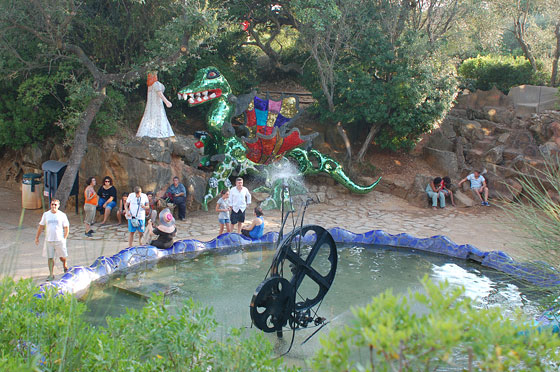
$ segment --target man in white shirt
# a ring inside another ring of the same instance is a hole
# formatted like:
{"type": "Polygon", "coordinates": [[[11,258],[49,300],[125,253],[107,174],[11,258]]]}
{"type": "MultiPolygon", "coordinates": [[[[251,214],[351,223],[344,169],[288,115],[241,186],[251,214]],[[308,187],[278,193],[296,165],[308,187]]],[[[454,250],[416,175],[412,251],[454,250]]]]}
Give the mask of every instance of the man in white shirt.
{"type": "Polygon", "coordinates": [[[139,244],[140,246],[145,228],[145,216],[146,212],[149,208],[149,201],[147,195],[143,193],[141,187],[136,186],[133,193],[129,194],[126,201],[125,208],[126,217],[128,221],[129,239],[129,247],[133,246],[132,245],[135,232],[138,232],[139,236],[139,244]]]}
{"type": "Polygon", "coordinates": [[[65,213],[58,210],[60,205],[60,201],[56,199],[52,199],[51,204],[51,209],[43,214],[39,224],[35,240],[37,246],[39,243],[39,238],[43,230],[46,228],[43,250],[43,257],[48,257],[49,276],[46,280],[53,280],[54,259],[56,253],[63,265],[65,274],[68,270],[66,257],[68,256],[67,251],[66,242],[69,232],[69,221],[65,213]]]}
{"type": "Polygon", "coordinates": [[[236,223],[237,225],[238,234],[240,234],[242,226],[245,220],[245,212],[247,205],[251,204],[251,196],[249,190],[243,186],[243,179],[239,177],[236,180],[236,186],[230,189],[229,202],[231,207],[230,222],[233,227],[236,223]]]}
{"type": "Polygon", "coordinates": [[[481,202],[481,205],[485,206],[489,206],[488,200],[488,196],[489,190],[486,184],[485,178],[481,175],[479,171],[475,170],[472,174],[470,174],[465,178],[458,182],[458,187],[460,185],[468,180],[470,183],[471,189],[479,198],[481,202]]]}

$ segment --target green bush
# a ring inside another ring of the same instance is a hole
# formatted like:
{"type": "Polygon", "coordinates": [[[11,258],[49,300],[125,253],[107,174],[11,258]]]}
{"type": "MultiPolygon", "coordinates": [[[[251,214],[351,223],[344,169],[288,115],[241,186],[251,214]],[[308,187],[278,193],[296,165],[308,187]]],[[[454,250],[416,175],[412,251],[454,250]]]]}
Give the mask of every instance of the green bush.
{"type": "Polygon", "coordinates": [[[20,83],[16,82],[4,81],[0,84],[0,147],[5,146],[16,150],[28,144],[40,142],[50,135],[53,136],[60,133],[59,129],[53,124],[62,112],[62,107],[51,92],[55,89],[50,83],[50,76],[38,74],[20,83]]]}
{"type": "Polygon", "coordinates": [[[82,316],[86,305],[77,301],[74,296],[58,296],[55,290],[47,290],[43,299],[36,299],[32,296],[38,290],[30,280],[23,280],[16,283],[10,278],[3,278],[0,283],[0,327],[0,370],[5,371],[208,371],[276,371],[285,370],[280,359],[272,359],[272,345],[260,334],[248,336],[234,328],[224,340],[217,341],[211,336],[217,327],[211,311],[190,300],[178,308],[169,304],[162,295],[155,295],[142,310],[129,310],[119,318],[107,318],[107,327],[94,327],[86,323],[82,316]]]}
{"type": "Polygon", "coordinates": [[[461,80],[463,86],[473,91],[477,89],[484,90],[490,90],[494,86],[506,95],[512,87],[525,84],[531,84],[540,85],[545,83],[546,79],[544,73],[534,71],[529,61],[524,56],[497,56],[487,55],[465,60],[460,66],[458,70],[461,80]]]}
{"type": "Polygon", "coordinates": [[[351,326],[333,331],[321,341],[323,347],[313,358],[311,365],[314,371],[433,371],[441,368],[468,371],[558,371],[560,338],[550,332],[540,332],[531,326],[529,321],[506,319],[499,307],[484,309],[477,308],[470,299],[463,296],[464,290],[459,288],[451,290],[446,282],[436,286],[425,278],[423,282],[426,293],[409,293],[408,297],[397,297],[389,291],[373,299],[372,303],[362,308],[353,309],[355,320],[351,326]]]}

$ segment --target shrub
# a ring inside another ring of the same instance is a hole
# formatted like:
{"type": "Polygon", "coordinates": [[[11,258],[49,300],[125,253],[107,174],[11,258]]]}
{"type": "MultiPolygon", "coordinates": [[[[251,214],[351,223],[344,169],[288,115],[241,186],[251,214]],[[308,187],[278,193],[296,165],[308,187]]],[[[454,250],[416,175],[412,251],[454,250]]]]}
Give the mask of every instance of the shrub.
{"type": "Polygon", "coordinates": [[[280,360],[272,359],[272,345],[260,334],[247,336],[234,328],[224,340],[216,341],[212,336],[217,324],[212,317],[212,311],[190,300],[179,307],[170,305],[163,294],[154,296],[142,310],[129,310],[120,317],[107,319],[107,327],[93,327],[86,323],[82,316],[86,306],[70,295],[58,296],[55,289],[46,291],[43,299],[32,298],[37,289],[31,280],[23,280],[16,283],[10,278],[3,278],[0,282],[0,325],[2,329],[0,336],[0,370],[5,371],[188,371],[273,371],[285,370],[280,360]]]}
{"type": "Polygon", "coordinates": [[[484,90],[490,90],[494,86],[506,95],[512,87],[525,84],[533,84],[537,85],[544,84],[545,78],[544,74],[533,70],[531,64],[525,57],[521,56],[517,57],[513,56],[480,56],[465,60],[460,66],[458,70],[463,86],[473,91],[477,89],[484,90]]]}
{"type": "Polygon", "coordinates": [[[322,347],[312,360],[311,365],[314,371],[429,371],[461,366],[463,371],[505,371],[510,370],[557,371],[560,360],[558,350],[560,339],[549,332],[540,332],[530,326],[531,322],[505,319],[500,308],[478,309],[471,300],[463,296],[464,290],[460,288],[451,290],[446,282],[436,286],[426,278],[422,281],[426,293],[411,293],[407,296],[396,297],[389,291],[373,299],[372,303],[362,308],[353,309],[355,319],[354,324],[348,327],[331,331],[329,335],[322,339],[322,347]]]}

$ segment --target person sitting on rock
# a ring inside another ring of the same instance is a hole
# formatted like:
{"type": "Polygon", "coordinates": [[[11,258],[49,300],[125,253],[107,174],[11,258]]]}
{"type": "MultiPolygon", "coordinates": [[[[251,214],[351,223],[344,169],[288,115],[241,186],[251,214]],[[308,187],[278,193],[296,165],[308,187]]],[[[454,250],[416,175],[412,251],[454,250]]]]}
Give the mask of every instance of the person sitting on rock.
{"type": "Polygon", "coordinates": [[[187,191],[184,185],[178,181],[180,180],[176,175],[173,179],[173,183],[169,186],[167,190],[167,194],[171,198],[174,205],[178,207],[178,219],[181,221],[185,219],[186,215],[186,205],[187,191]]]}
{"type": "Polygon", "coordinates": [[[459,180],[458,186],[467,181],[470,181],[471,190],[478,196],[481,202],[481,205],[485,206],[489,206],[488,200],[488,196],[489,190],[486,184],[486,180],[477,169],[472,174],[470,174],[466,177],[460,181],[459,180]]]}
{"type": "Polygon", "coordinates": [[[440,201],[440,207],[445,209],[445,198],[446,194],[442,191],[444,186],[441,177],[436,177],[426,186],[426,192],[428,195],[428,197],[432,199],[432,207],[435,211],[437,208],[437,202],[438,196],[440,201]]]}
{"type": "Polygon", "coordinates": [[[126,207],[127,198],[129,193],[125,192],[123,193],[122,194],[121,199],[119,202],[119,208],[117,211],[117,216],[118,224],[120,225],[122,221],[122,217],[126,215],[126,210],[125,205],[126,207]]]}
{"type": "Polygon", "coordinates": [[[153,224],[152,219],[148,220],[147,228],[149,236],[156,235],[159,237],[151,241],[149,244],[161,249],[165,249],[169,248],[173,245],[174,241],[173,241],[177,231],[175,224],[175,220],[169,208],[165,208],[160,212],[159,217],[159,224],[157,228],[153,228],[153,224]]]}
{"type": "Polygon", "coordinates": [[[157,217],[157,199],[152,191],[148,191],[146,194],[148,198],[149,202],[149,206],[150,208],[146,213],[146,219],[155,222],[157,217]]]}
{"type": "Polygon", "coordinates": [[[441,190],[446,196],[449,195],[451,202],[452,206],[456,206],[454,202],[453,191],[452,193],[451,186],[451,181],[450,177],[446,176],[442,178],[442,190],[441,190]]]}
{"type": "Polygon", "coordinates": [[[259,206],[254,209],[255,218],[250,225],[245,226],[241,231],[242,235],[254,239],[259,239],[263,236],[264,228],[264,224],[263,211],[259,206]]]}
{"type": "Polygon", "coordinates": [[[109,176],[105,176],[103,180],[103,184],[99,189],[97,193],[99,197],[98,202],[98,206],[97,208],[103,216],[103,220],[100,226],[104,226],[106,225],[112,209],[116,207],[116,203],[117,193],[116,189],[113,185],[113,179],[109,176]]]}

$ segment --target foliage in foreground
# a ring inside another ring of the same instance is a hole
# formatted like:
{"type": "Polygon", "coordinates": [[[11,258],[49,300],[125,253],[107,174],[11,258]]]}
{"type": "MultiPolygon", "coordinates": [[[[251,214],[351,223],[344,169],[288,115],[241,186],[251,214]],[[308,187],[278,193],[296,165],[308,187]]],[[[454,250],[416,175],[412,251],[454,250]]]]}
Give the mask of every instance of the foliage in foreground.
{"type": "Polygon", "coordinates": [[[272,346],[261,335],[245,336],[238,330],[234,330],[221,341],[214,340],[210,334],[217,328],[211,311],[189,300],[180,308],[172,308],[162,295],[157,295],[141,310],[131,310],[117,318],[108,318],[106,327],[94,327],[87,324],[81,317],[86,307],[72,296],[56,296],[56,291],[47,291],[43,300],[32,298],[37,289],[29,279],[15,283],[11,278],[4,278],[0,283],[1,328],[0,339],[0,371],[206,371],[275,371],[284,370],[280,360],[272,360],[272,346]]]}
{"type": "Polygon", "coordinates": [[[424,278],[423,282],[426,293],[409,293],[408,297],[397,297],[389,291],[373,299],[372,303],[363,308],[352,309],[356,320],[351,326],[333,331],[321,341],[323,346],[312,361],[312,370],[323,371],[432,371],[441,368],[459,368],[466,371],[557,371],[560,361],[560,338],[548,332],[538,332],[527,322],[506,319],[499,308],[482,309],[476,308],[471,300],[462,296],[464,291],[460,288],[452,289],[445,283],[437,285],[424,278]]]}
{"type": "MultiPolygon", "coordinates": [[[[84,305],[71,296],[57,296],[54,291],[47,292],[43,300],[33,298],[36,288],[29,279],[17,282],[5,277],[0,283],[1,326],[3,331],[0,335],[0,370],[13,371],[209,371],[277,371],[289,369],[272,357],[272,345],[259,334],[250,336],[234,329],[220,342],[211,337],[216,325],[211,311],[188,299],[180,308],[171,307],[162,295],[157,295],[141,310],[130,310],[118,318],[107,318],[107,327],[93,327],[83,320],[84,305]]],[[[505,319],[499,308],[478,310],[469,299],[464,297],[462,288],[450,289],[447,284],[436,285],[424,278],[425,292],[396,297],[389,291],[375,298],[370,305],[353,310],[356,318],[353,326],[335,330],[322,340],[322,348],[308,364],[315,371],[406,371],[435,370],[439,367],[463,367],[469,371],[525,370],[538,371],[556,371],[560,361],[560,339],[549,332],[538,332],[526,322],[505,319]]]]}
{"type": "Polygon", "coordinates": [[[519,201],[507,200],[510,202],[503,208],[516,222],[514,227],[516,234],[521,234],[525,239],[523,248],[534,262],[542,261],[560,271],[560,262],[558,258],[560,253],[560,207],[553,194],[560,195],[560,156],[549,156],[544,154],[544,163],[538,168],[528,165],[526,172],[519,175],[516,179],[521,185],[523,191],[519,201]]]}

